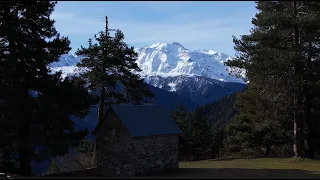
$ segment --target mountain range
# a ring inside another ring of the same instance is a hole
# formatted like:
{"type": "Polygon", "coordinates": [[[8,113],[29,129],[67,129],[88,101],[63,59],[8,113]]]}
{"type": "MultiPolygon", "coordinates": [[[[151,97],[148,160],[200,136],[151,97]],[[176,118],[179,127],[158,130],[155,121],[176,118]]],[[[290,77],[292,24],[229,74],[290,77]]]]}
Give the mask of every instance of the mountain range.
{"type": "MultiPolygon", "coordinates": [[[[197,105],[204,105],[220,99],[234,92],[240,91],[246,87],[246,83],[245,70],[237,68],[230,68],[223,63],[232,58],[229,55],[211,50],[189,50],[179,43],[174,42],[172,43],[158,43],[135,49],[138,55],[136,62],[142,71],[135,73],[139,73],[149,88],[155,95],[154,100],[154,104],[163,105],[171,109],[179,104],[183,104],[190,110],[194,109],[197,105]]],[[[49,65],[53,72],[62,71],[62,76],[66,76],[76,74],[80,70],[75,66],[84,57],[68,54],[60,56],[60,60],[49,65]]]]}

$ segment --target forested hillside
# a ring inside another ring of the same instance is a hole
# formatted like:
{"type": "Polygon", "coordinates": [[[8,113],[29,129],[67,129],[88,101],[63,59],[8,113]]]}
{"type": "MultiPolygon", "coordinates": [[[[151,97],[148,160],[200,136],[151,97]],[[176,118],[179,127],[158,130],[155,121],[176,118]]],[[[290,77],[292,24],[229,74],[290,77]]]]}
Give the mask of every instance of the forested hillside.
{"type": "MultiPolygon", "coordinates": [[[[246,75],[249,81],[248,86],[245,91],[236,95],[234,105],[235,110],[227,111],[225,105],[220,104],[220,108],[212,104],[199,108],[193,113],[188,115],[184,118],[174,117],[185,131],[185,135],[182,139],[193,145],[193,140],[201,141],[211,150],[218,147],[211,144],[218,141],[210,133],[223,131],[223,154],[235,156],[252,156],[256,157],[267,156],[290,157],[290,156],[312,158],[317,157],[320,151],[319,146],[319,140],[320,82],[320,7],[320,3],[316,1],[258,1],[256,7],[259,11],[252,20],[253,27],[248,35],[242,35],[240,39],[233,38],[237,57],[225,63],[230,66],[247,69],[246,75]],[[201,137],[191,139],[200,128],[203,133],[201,137]],[[209,133],[206,125],[211,122],[214,129],[209,133]],[[236,113],[232,120],[226,118],[235,112],[236,113]],[[229,121],[225,128],[219,125],[229,121]],[[210,138],[212,139],[205,141],[201,138],[210,138]],[[190,127],[195,128],[190,132],[190,127]],[[199,122],[202,126],[198,127],[199,122]]],[[[206,153],[205,148],[201,152],[206,153]]]]}
{"type": "Polygon", "coordinates": [[[223,142],[227,135],[225,130],[227,125],[233,118],[237,111],[233,108],[233,104],[235,100],[236,94],[233,94],[224,98],[219,101],[206,105],[202,106],[198,106],[193,112],[189,112],[181,105],[176,108],[172,113],[172,118],[177,121],[181,128],[184,133],[180,138],[180,156],[181,160],[195,160],[212,158],[216,158],[223,155],[223,142]]]}

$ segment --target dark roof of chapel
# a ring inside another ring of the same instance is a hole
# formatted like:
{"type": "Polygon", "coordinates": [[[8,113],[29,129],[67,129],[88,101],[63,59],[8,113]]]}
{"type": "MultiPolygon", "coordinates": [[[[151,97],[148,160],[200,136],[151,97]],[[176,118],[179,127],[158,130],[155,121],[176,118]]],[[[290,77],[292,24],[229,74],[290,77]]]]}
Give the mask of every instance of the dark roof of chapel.
{"type": "Polygon", "coordinates": [[[176,122],[171,118],[170,111],[163,106],[151,105],[112,105],[110,106],[117,115],[124,126],[132,137],[147,136],[162,135],[181,134],[182,132],[176,122]]]}

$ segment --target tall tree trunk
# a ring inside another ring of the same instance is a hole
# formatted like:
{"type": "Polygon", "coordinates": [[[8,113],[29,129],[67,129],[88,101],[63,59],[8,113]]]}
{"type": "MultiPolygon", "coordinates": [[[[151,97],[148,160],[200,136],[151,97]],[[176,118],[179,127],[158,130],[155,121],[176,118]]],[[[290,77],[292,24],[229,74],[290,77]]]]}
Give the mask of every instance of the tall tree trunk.
{"type": "Polygon", "coordinates": [[[25,140],[26,139],[22,139],[20,140],[19,149],[19,171],[21,176],[31,176],[32,174],[32,168],[30,163],[31,161],[31,153],[32,153],[30,148],[28,147],[28,143],[20,142],[25,140]]]}
{"type": "Polygon", "coordinates": [[[297,157],[301,157],[301,153],[299,152],[300,146],[299,140],[298,125],[297,118],[294,118],[294,122],[293,137],[293,148],[294,156],[297,157]]]}
{"type": "Polygon", "coordinates": [[[30,162],[31,162],[32,150],[30,144],[30,123],[28,122],[28,118],[24,118],[25,114],[24,108],[20,108],[19,121],[20,119],[19,126],[19,135],[18,133],[19,139],[18,148],[19,156],[18,161],[19,159],[19,172],[21,176],[31,176],[32,174],[32,168],[30,162]]]}
{"type": "MultiPolygon", "coordinates": [[[[100,91],[100,99],[98,113],[98,122],[102,122],[103,119],[102,119],[104,115],[105,99],[105,87],[103,84],[100,91]]],[[[108,18],[106,15],[105,20],[106,21],[105,24],[106,24],[105,29],[106,36],[108,39],[108,30],[109,32],[108,25],[108,18]]],[[[100,72],[101,70],[101,73],[105,73],[105,71],[101,66],[100,72]]]]}
{"type": "Polygon", "coordinates": [[[306,99],[305,97],[304,114],[305,119],[306,143],[306,153],[307,157],[313,159],[315,158],[314,154],[313,137],[313,132],[310,115],[311,115],[311,99],[310,95],[307,95],[306,99]]]}
{"type": "MultiPolygon", "coordinates": [[[[304,103],[304,109],[305,127],[306,145],[305,143],[306,149],[306,153],[308,158],[314,159],[315,157],[314,153],[313,136],[313,129],[311,120],[312,96],[309,91],[309,89],[304,80],[305,85],[304,86],[304,91],[305,96],[304,103]]],[[[313,62],[311,60],[312,52],[312,44],[313,43],[309,42],[308,53],[308,57],[306,61],[305,62],[305,71],[306,71],[304,75],[305,75],[304,79],[308,82],[313,81],[312,79],[313,79],[308,71],[309,71],[309,64],[313,62]]]]}
{"type": "MultiPolygon", "coordinates": [[[[301,116],[300,109],[301,101],[300,94],[296,92],[294,92],[293,97],[294,116],[293,125],[293,149],[295,157],[303,157],[303,149],[301,126],[301,116]]],[[[298,53],[299,41],[300,38],[298,28],[296,24],[293,29],[294,34],[293,39],[293,44],[295,55],[294,60],[293,58],[294,64],[294,68],[295,74],[300,73],[301,73],[301,69],[299,61],[296,60],[300,57],[298,57],[298,53]]],[[[297,12],[297,1],[292,1],[293,8],[294,18],[297,18],[298,13],[297,12]]]]}
{"type": "Polygon", "coordinates": [[[105,90],[103,86],[100,91],[100,99],[98,113],[98,121],[101,122],[102,122],[102,120],[104,112],[105,96],[105,90]]]}
{"type": "MultiPolygon", "coordinates": [[[[33,153],[31,139],[31,118],[29,112],[30,112],[29,107],[27,103],[29,98],[28,79],[28,74],[26,73],[23,75],[25,76],[23,81],[20,87],[21,92],[22,92],[20,100],[21,102],[18,109],[17,116],[19,124],[18,134],[19,138],[18,144],[19,160],[19,167],[20,175],[23,176],[31,176],[32,174],[32,168],[30,163],[31,163],[33,153]]],[[[24,68],[25,70],[27,68],[19,64],[17,68],[19,72],[23,72],[24,68]]]]}
{"type": "Polygon", "coordinates": [[[266,149],[264,153],[264,157],[268,157],[270,152],[270,146],[268,145],[266,145],[266,149]]]}
{"type": "MultiPolygon", "coordinates": [[[[11,158],[10,157],[12,154],[12,152],[9,152],[9,149],[5,147],[3,150],[3,172],[6,173],[15,173],[14,164],[10,162],[11,158]]],[[[6,147],[6,144],[5,145],[6,147]]]]}
{"type": "MultiPolygon", "coordinates": [[[[297,112],[294,112],[294,116],[293,125],[294,125],[293,130],[293,148],[294,156],[297,157],[303,157],[303,143],[302,138],[301,123],[300,116],[297,116],[301,113],[297,112]]],[[[297,106],[295,101],[296,101],[294,97],[294,107],[296,107],[297,106]]],[[[297,111],[297,110],[298,109],[294,110],[297,111]]]]}

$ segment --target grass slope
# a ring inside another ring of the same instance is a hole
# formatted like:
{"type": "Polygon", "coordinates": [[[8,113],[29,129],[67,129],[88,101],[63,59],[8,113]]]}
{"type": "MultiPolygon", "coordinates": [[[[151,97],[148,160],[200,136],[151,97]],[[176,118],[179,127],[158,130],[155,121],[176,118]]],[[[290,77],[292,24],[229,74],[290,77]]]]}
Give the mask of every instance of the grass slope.
{"type": "Polygon", "coordinates": [[[280,179],[278,178],[287,179],[320,179],[320,160],[313,160],[294,158],[258,158],[256,159],[244,159],[222,160],[209,160],[189,162],[181,162],[178,169],[174,171],[168,171],[155,173],[146,176],[126,177],[127,176],[119,177],[99,177],[97,173],[94,169],[86,171],[68,173],[57,175],[61,178],[64,177],[69,178],[73,176],[88,178],[119,179],[195,179],[265,179],[280,179]]]}
{"type": "Polygon", "coordinates": [[[320,172],[320,160],[314,160],[298,158],[256,158],[254,159],[244,159],[222,160],[209,160],[189,162],[184,162],[180,163],[180,168],[236,168],[257,169],[293,169],[309,171],[313,171],[320,172]]]}

